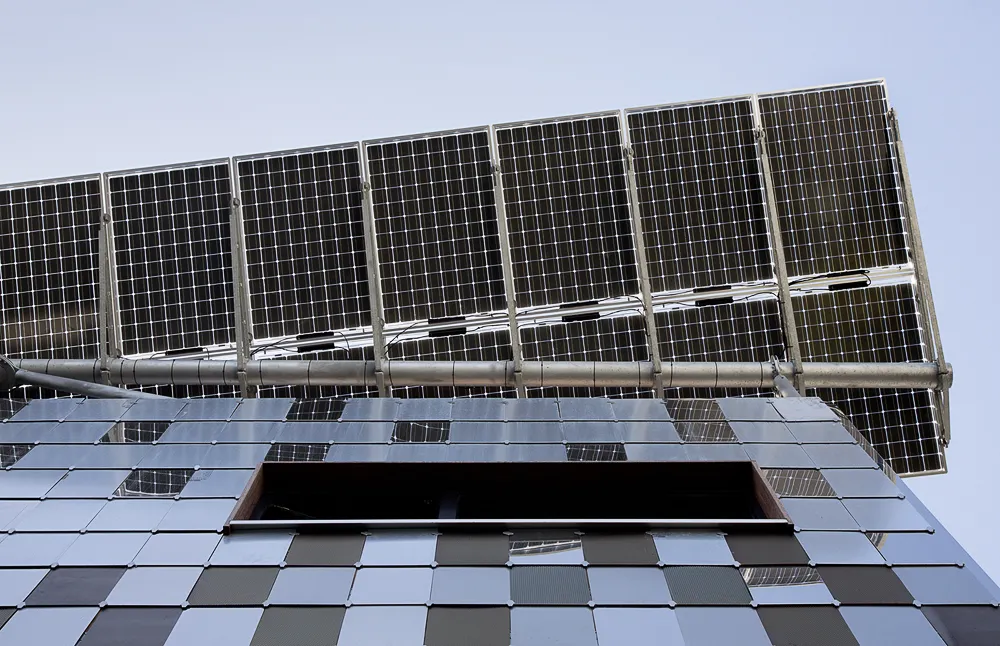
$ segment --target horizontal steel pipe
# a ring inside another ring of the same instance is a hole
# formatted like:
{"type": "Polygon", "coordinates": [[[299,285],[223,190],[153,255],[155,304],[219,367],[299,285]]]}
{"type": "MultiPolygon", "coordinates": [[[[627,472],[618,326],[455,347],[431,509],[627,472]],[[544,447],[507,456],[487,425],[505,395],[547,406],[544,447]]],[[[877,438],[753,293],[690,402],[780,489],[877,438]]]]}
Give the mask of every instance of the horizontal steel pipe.
{"type": "MultiPolygon", "coordinates": [[[[939,384],[939,371],[936,363],[830,363],[804,362],[803,377],[810,388],[936,388],[939,384]]],[[[524,362],[522,376],[527,387],[652,387],[653,371],[651,362],[554,362],[524,362]]],[[[239,383],[236,363],[232,361],[177,359],[115,359],[107,362],[112,383],[131,385],[180,384],[234,385],[239,383]]],[[[371,386],[375,383],[374,363],[363,361],[260,360],[248,362],[246,370],[247,382],[253,385],[316,385],[371,386]]],[[[394,386],[515,386],[513,362],[391,361],[386,364],[387,377],[394,386]]],[[[664,385],[674,387],[773,388],[773,364],[766,362],[663,362],[664,385]]],[[[90,360],[15,360],[11,363],[24,370],[96,382],[100,375],[100,363],[90,360]]],[[[778,363],[779,373],[792,377],[792,363],[778,363]]]]}

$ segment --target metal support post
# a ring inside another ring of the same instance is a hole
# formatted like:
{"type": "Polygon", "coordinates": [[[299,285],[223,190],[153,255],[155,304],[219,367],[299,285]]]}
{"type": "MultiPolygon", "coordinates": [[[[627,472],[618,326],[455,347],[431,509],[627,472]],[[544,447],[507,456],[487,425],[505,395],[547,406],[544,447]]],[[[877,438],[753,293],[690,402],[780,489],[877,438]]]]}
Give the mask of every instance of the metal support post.
{"type": "Polygon", "coordinates": [[[640,210],[634,166],[634,151],[631,145],[626,117],[622,113],[619,118],[622,135],[623,151],[627,179],[630,211],[637,268],[649,344],[650,359],[653,367],[654,392],[657,399],[664,399],[664,394],[662,362],[652,302],[651,284],[645,248],[641,209],[640,210]]]}
{"type": "Polygon", "coordinates": [[[368,274],[375,374],[375,378],[380,397],[390,397],[390,388],[386,377],[387,361],[387,351],[384,336],[384,321],[381,278],[378,257],[373,198],[369,175],[367,154],[365,144],[360,142],[360,162],[363,184],[363,226],[368,274]]]}
{"type": "Polygon", "coordinates": [[[801,352],[790,288],[779,216],[777,210],[777,202],[770,168],[765,131],[762,122],[757,94],[751,98],[754,130],[758,157],[763,178],[773,260],[778,288],[778,296],[788,353],[794,368],[792,383],[798,392],[805,392],[806,384],[803,376],[801,352]]]}
{"type": "Polygon", "coordinates": [[[495,128],[491,125],[488,132],[494,187],[495,210],[497,217],[502,269],[506,296],[515,382],[518,397],[523,398],[527,396],[523,378],[523,356],[517,319],[516,291],[514,280],[508,225],[506,216],[501,167],[495,128]]]}
{"type": "Polygon", "coordinates": [[[248,383],[246,377],[246,364],[249,359],[252,340],[252,333],[246,251],[245,244],[245,234],[241,198],[241,194],[237,160],[229,158],[229,168],[231,193],[230,212],[230,236],[234,301],[234,309],[236,344],[236,355],[241,396],[245,398],[256,396],[256,387],[248,383]]]}
{"type": "Polygon", "coordinates": [[[895,147],[904,202],[905,220],[912,250],[913,263],[919,297],[924,311],[922,312],[931,333],[934,354],[932,358],[938,365],[941,372],[940,384],[936,391],[942,415],[942,438],[946,446],[950,440],[950,421],[949,398],[950,366],[946,363],[930,283],[925,255],[917,219],[914,199],[896,109],[890,108],[888,116],[893,143],[895,147]]]}
{"type": "Polygon", "coordinates": [[[103,335],[101,342],[102,383],[111,384],[108,362],[121,357],[122,346],[115,252],[114,221],[110,193],[110,179],[106,173],[102,173],[100,181],[101,203],[101,219],[99,235],[100,273],[99,281],[101,317],[100,328],[103,335]]]}

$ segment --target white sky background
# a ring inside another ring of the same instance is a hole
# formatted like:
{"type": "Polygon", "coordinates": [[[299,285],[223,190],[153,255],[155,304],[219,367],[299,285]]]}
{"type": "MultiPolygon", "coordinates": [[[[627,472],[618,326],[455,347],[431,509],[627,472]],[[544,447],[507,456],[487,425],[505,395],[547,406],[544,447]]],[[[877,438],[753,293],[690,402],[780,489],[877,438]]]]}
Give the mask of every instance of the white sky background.
{"type": "Polygon", "coordinates": [[[850,0],[769,2],[594,2],[590,0],[474,3],[274,1],[62,2],[0,0],[0,183],[47,178],[533,118],[883,77],[900,118],[947,359],[955,366],[949,475],[908,480],[912,488],[995,580],[1000,580],[1000,552],[995,548],[1000,521],[1000,435],[997,396],[997,277],[1000,222],[995,194],[1000,175],[997,121],[1000,3],[850,0]]]}

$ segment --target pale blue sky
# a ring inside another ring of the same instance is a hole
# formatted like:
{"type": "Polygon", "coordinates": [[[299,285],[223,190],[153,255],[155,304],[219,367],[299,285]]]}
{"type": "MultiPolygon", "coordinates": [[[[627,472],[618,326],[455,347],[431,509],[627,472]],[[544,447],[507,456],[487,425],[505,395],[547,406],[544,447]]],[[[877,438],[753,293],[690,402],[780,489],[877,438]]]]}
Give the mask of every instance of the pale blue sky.
{"type": "Polygon", "coordinates": [[[0,0],[0,183],[136,167],[531,118],[882,77],[899,112],[947,358],[955,366],[949,475],[910,480],[909,485],[995,579],[999,579],[1000,480],[997,384],[988,367],[998,361],[996,286],[1000,225],[994,193],[999,177],[997,126],[1000,2],[841,1],[825,2],[544,2],[237,2],[57,2],[0,0]]]}

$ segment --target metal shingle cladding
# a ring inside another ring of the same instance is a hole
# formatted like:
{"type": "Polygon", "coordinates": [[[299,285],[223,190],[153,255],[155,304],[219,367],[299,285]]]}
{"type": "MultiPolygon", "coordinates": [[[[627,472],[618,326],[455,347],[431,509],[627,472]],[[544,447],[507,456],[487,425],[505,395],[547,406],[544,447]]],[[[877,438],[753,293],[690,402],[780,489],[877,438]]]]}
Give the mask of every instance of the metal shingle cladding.
{"type": "Polygon", "coordinates": [[[901,636],[940,634],[944,644],[997,644],[1000,591],[892,473],[879,467],[866,440],[816,401],[753,399],[740,401],[564,400],[350,400],[332,405],[224,401],[207,407],[183,401],[110,406],[107,402],[36,400],[21,408],[9,406],[0,425],[0,446],[30,448],[3,452],[8,463],[0,473],[0,644],[23,643],[28,634],[36,643],[171,644],[198,638],[237,644],[521,644],[524,637],[606,646],[667,634],[685,646],[737,638],[749,643],[869,644],[879,611],[901,636]],[[441,449],[432,459],[564,460],[568,442],[623,446],[629,456],[672,460],[729,459],[768,461],[765,475],[800,531],[791,534],[765,535],[692,528],[514,531],[382,531],[291,535],[287,529],[219,535],[258,460],[301,445],[328,447],[326,461],[406,459],[396,448],[441,449]],[[450,443],[393,442],[394,421],[451,421],[450,443]],[[123,419],[168,424],[156,442],[142,433],[94,445],[95,432],[123,419]],[[797,593],[796,581],[770,575],[791,570],[816,573],[836,603],[797,593]],[[698,436],[698,424],[737,429],[724,444],[681,441],[673,424],[687,424],[687,438],[698,436]],[[783,605],[754,605],[743,576],[749,576],[756,596],[773,580],[783,605]],[[456,593],[468,582],[478,587],[465,598],[456,593]],[[887,528],[866,527],[882,514],[887,528]]]}

